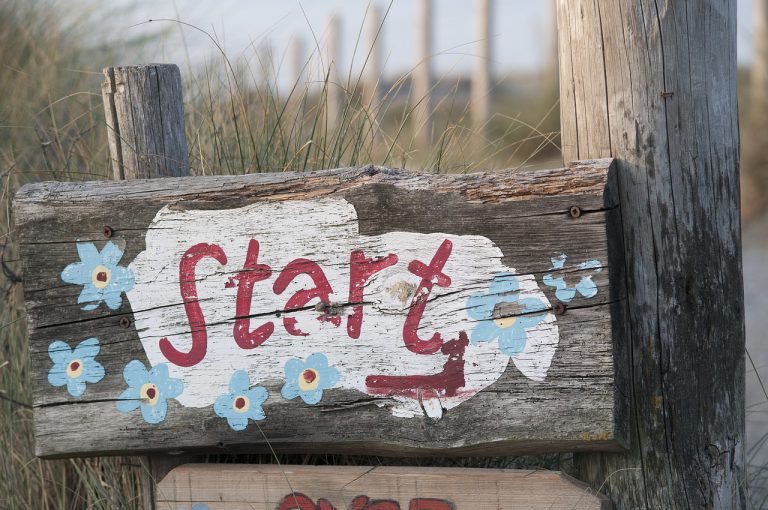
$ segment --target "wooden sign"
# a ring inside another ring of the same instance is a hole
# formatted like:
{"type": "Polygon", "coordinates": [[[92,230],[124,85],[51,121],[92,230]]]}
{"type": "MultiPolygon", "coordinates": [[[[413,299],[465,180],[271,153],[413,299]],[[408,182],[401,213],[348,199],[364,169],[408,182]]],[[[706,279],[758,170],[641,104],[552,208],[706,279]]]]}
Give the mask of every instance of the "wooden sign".
{"type": "Polygon", "coordinates": [[[268,440],[281,451],[308,450],[392,453],[522,451],[585,448],[617,449],[624,439],[623,412],[615,385],[614,332],[622,300],[621,255],[615,192],[610,182],[610,159],[576,164],[567,169],[453,176],[419,175],[373,167],[302,174],[271,174],[123,182],[47,183],[25,186],[15,198],[15,213],[24,266],[38,454],[46,456],[127,451],[192,450],[265,450],[268,440]]]}
{"type": "Polygon", "coordinates": [[[156,487],[158,510],[218,510],[247,508],[251,510],[543,510],[603,510],[611,507],[609,501],[580,482],[558,472],[518,470],[349,466],[287,466],[220,464],[190,464],[173,469],[156,487]]]}

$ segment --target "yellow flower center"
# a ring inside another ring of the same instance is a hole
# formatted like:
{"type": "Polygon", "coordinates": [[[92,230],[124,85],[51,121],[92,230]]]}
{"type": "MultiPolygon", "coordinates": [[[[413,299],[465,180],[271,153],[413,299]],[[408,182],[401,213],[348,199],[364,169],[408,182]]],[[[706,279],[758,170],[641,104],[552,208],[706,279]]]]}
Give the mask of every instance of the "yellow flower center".
{"type": "Polygon", "coordinates": [[[106,266],[102,265],[97,265],[94,269],[91,276],[93,285],[98,289],[102,289],[106,287],[109,283],[111,276],[111,272],[106,266]]]}
{"type": "Polygon", "coordinates": [[[299,376],[299,388],[303,391],[310,391],[315,390],[319,386],[320,380],[319,374],[317,370],[311,369],[305,369],[299,376]]]}
{"type": "Polygon", "coordinates": [[[140,394],[141,399],[147,403],[152,406],[156,405],[159,400],[159,391],[156,385],[151,383],[146,383],[141,387],[140,394]]]}
{"type": "Polygon", "coordinates": [[[68,364],[66,372],[68,377],[73,378],[77,378],[81,376],[83,372],[83,364],[81,360],[75,359],[68,364]]]}
{"type": "Polygon", "coordinates": [[[494,323],[501,329],[506,329],[513,326],[517,320],[517,317],[507,317],[494,319],[494,323]]]}
{"type": "Polygon", "coordinates": [[[249,410],[250,404],[249,399],[244,395],[238,395],[234,400],[233,404],[233,408],[236,412],[240,413],[244,413],[249,410]]]}

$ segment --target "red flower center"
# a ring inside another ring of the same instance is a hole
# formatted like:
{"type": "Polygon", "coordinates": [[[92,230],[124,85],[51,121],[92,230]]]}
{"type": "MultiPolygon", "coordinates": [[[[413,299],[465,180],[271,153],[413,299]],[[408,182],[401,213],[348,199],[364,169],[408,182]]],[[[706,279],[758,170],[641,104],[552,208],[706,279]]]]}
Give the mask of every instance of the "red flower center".
{"type": "Polygon", "coordinates": [[[303,371],[302,376],[304,380],[308,383],[311,383],[316,379],[317,375],[315,371],[313,370],[308,369],[303,371]]]}
{"type": "Polygon", "coordinates": [[[70,369],[73,371],[77,371],[80,366],[80,363],[76,361],[73,361],[70,365],[70,369]]]}
{"type": "Polygon", "coordinates": [[[242,397],[237,397],[234,404],[236,409],[242,409],[244,408],[246,403],[244,398],[242,397]]]}
{"type": "Polygon", "coordinates": [[[146,392],[148,398],[150,399],[154,399],[156,395],[156,390],[153,388],[148,388],[146,392]]]}
{"type": "Polygon", "coordinates": [[[106,282],[108,277],[106,272],[105,271],[101,271],[97,273],[96,278],[98,281],[102,282],[106,282]]]}

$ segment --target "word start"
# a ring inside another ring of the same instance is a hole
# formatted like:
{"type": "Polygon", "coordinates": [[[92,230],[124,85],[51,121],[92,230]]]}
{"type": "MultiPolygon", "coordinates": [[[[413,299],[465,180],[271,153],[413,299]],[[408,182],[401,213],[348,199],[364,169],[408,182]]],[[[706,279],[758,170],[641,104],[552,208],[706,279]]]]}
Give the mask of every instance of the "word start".
{"type": "MultiPolygon", "coordinates": [[[[160,339],[159,348],[168,361],[182,367],[195,366],[205,358],[208,348],[208,335],[196,283],[196,268],[201,259],[210,258],[225,266],[228,261],[227,254],[218,244],[198,243],[186,250],[179,263],[179,282],[181,296],[191,332],[192,342],[188,352],[179,351],[167,338],[160,339]]],[[[445,351],[443,338],[437,331],[428,338],[420,338],[417,332],[430,295],[434,286],[447,287],[451,286],[451,278],[442,271],[452,251],[452,242],[446,238],[441,244],[430,261],[412,260],[408,265],[409,272],[419,277],[420,281],[412,297],[402,331],[402,341],[412,353],[427,355],[445,351]]],[[[258,283],[270,279],[274,270],[267,264],[259,263],[260,244],[256,239],[250,239],[243,268],[224,285],[228,288],[237,287],[235,318],[233,330],[234,340],[241,349],[254,349],[265,343],[275,331],[274,321],[266,321],[252,328],[251,302],[258,283]]],[[[300,275],[308,275],[314,287],[297,291],[286,300],[283,312],[302,310],[314,299],[320,300],[317,310],[321,312],[317,319],[337,327],[342,326],[342,316],[335,312],[330,297],[334,291],[323,269],[314,261],[304,258],[296,258],[287,264],[278,274],[270,290],[276,295],[282,295],[292,281],[300,275]]],[[[364,288],[371,277],[398,262],[398,255],[391,253],[383,257],[368,258],[362,249],[350,253],[349,264],[350,277],[347,300],[353,311],[346,318],[346,333],[352,339],[359,339],[363,320],[364,288]]],[[[294,336],[308,336],[298,327],[297,318],[287,316],[282,318],[282,325],[288,334],[294,336]]]]}

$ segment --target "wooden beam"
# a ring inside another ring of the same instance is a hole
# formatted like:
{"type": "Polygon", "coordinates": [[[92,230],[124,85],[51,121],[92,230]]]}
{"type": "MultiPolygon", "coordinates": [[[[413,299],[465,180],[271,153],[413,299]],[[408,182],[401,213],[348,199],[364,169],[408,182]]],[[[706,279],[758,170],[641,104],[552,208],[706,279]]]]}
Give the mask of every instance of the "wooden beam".
{"type": "MultiPolygon", "coordinates": [[[[108,129],[108,137],[114,180],[125,180],[186,176],[190,174],[186,141],[181,76],[178,67],[172,64],[152,64],[143,66],[111,67],[103,70],[105,81],[102,86],[102,94],[108,129]]],[[[143,487],[143,498],[147,508],[151,509],[155,499],[155,481],[163,478],[172,467],[195,459],[190,456],[158,454],[141,459],[144,467],[143,487]]]]}
{"type": "Polygon", "coordinates": [[[566,510],[608,510],[611,505],[604,496],[597,495],[585,485],[559,472],[519,470],[349,466],[295,466],[218,464],[188,464],[174,469],[158,486],[157,509],[174,510],[202,505],[209,510],[232,510],[246,508],[253,510],[342,510],[464,510],[487,509],[566,510]]]}
{"type": "Polygon", "coordinates": [[[625,454],[576,455],[581,477],[595,487],[604,486],[618,508],[743,508],[745,504],[744,387],[745,349],[739,206],[739,141],[736,86],[736,0],[703,0],[692,3],[616,0],[559,0],[560,78],[563,158],[612,157],[616,158],[626,258],[629,336],[618,345],[632,361],[625,387],[632,389],[623,397],[632,401],[632,448],[625,454]]]}
{"type": "Polygon", "coordinates": [[[265,452],[268,440],[277,451],[324,451],[398,455],[488,453],[620,448],[625,432],[621,393],[615,387],[614,343],[623,301],[621,252],[612,243],[620,237],[610,160],[579,162],[564,169],[459,175],[415,174],[373,166],[317,172],[90,183],[45,183],[23,187],[14,202],[24,268],[31,351],[37,451],[42,456],[57,456],[126,451],[265,452]],[[86,340],[85,354],[100,346],[96,361],[105,373],[79,390],[81,359],[69,352],[86,340]],[[240,415],[228,408],[237,404],[254,414],[240,415]]]}

